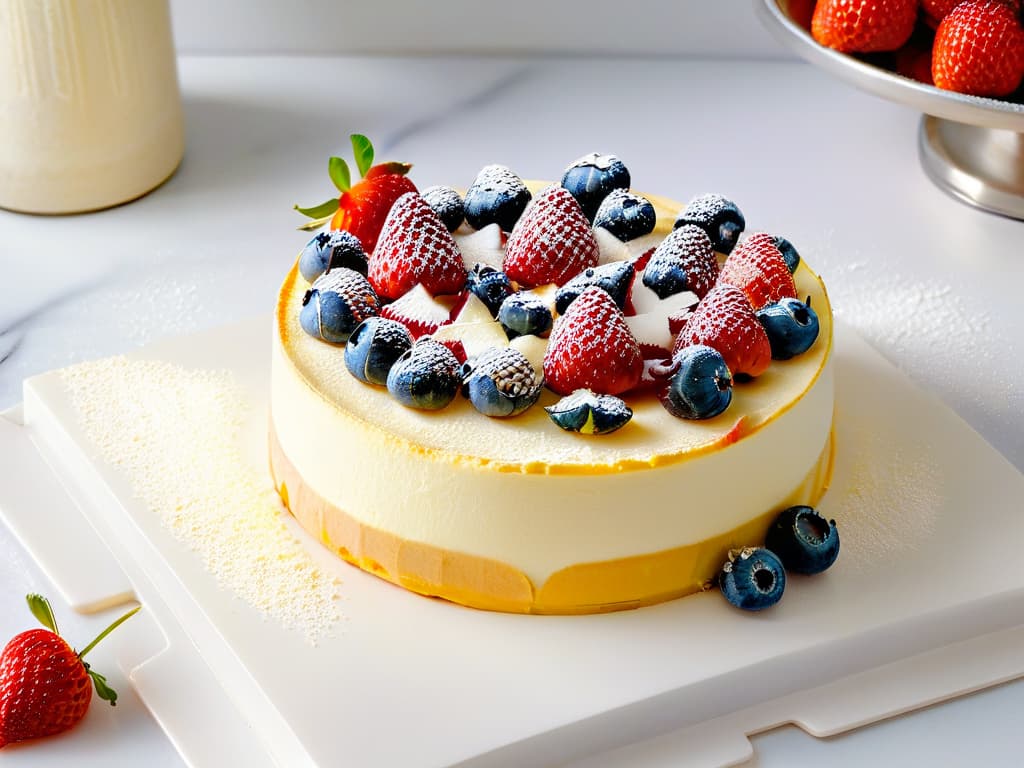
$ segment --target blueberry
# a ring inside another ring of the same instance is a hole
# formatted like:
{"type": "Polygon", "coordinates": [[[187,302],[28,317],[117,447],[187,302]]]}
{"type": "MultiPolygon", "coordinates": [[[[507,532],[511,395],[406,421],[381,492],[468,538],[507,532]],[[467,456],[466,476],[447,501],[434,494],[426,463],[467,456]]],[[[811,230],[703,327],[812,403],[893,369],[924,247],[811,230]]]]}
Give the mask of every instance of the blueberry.
{"type": "Polygon", "coordinates": [[[299,271],[306,280],[311,283],[328,270],[342,267],[351,269],[365,276],[367,272],[368,258],[358,238],[349,232],[343,230],[318,233],[305,247],[299,256],[299,271]]]}
{"type": "Polygon", "coordinates": [[[792,275],[798,267],[801,259],[799,254],[791,242],[785,238],[780,236],[774,236],[774,243],[781,253],[786,264],[788,270],[792,275]]]}
{"type": "Polygon", "coordinates": [[[605,198],[613,189],[629,189],[631,181],[629,171],[619,158],[613,155],[601,155],[597,153],[591,153],[580,158],[567,167],[561,180],[561,186],[571,193],[580,205],[588,220],[593,222],[598,209],[605,198]]]}
{"type": "Polygon", "coordinates": [[[776,303],[769,304],[755,313],[764,328],[769,340],[773,360],[787,360],[806,351],[813,345],[819,334],[819,321],[816,313],[810,306],[810,296],[806,303],[794,298],[784,298],[776,303]]]}
{"type": "Polygon", "coordinates": [[[422,337],[391,366],[386,379],[387,390],[405,407],[427,410],[438,410],[450,404],[459,390],[460,378],[460,366],[457,358],[447,347],[430,337],[422,337]]]}
{"type": "Polygon", "coordinates": [[[687,419],[707,419],[719,415],[730,405],[732,397],[732,378],[723,357],[716,349],[703,345],[695,344],[683,348],[674,355],[670,370],[674,370],[665,393],[661,397],[661,402],[672,415],[687,419]]]}
{"type": "Polygon", "coordinates": [[[492,316],[496,316],[503,302],[513,291],[511,283],[506,274],[489,265],[478,263],[469,271],[466,288],[479,298],[491,312],[492,316]]]}
{"type": "Polygon", "coordinates": [[[553,320],[549,307],[538,296],[525,292],[517,292],[508,296],[501,305],[497,318],[510,338],[522,335],[541,335],[550,330],[553,320]]]}
{"type": "Polygon", "coordinates": [[[464,203],[458,192],[450,186],[431,186],[421,193],[423,198],[433,210],[437,213],[449,232],[454,232],[462,223],[465,217],[464,203]]]}
{"type": "Polygon", "coordinates": [[[636,270],[631,262],[622,261],[609,263],[601,266],[586,269],[557,290],[555,300],[555,306],[557,314],[564,314],[570,303],[582,293],[588,286],[595,285],[607,292],[619,308],[624,310],[636,270]]]}
{"type": "Polygon", "coordinates": [[[580,389],[560,399],[555,405],[544,407],[552,421],[562,429],[583,434],[606,434],[616,431],[630,421],[633,412],[623,400],[613,395],[598,395],[588,389],[580,389]]]}
{"type": "Polygon", "coordinates": [[[471,363],[463,364],[463,374],[462,391],[476,409],[485,415],[493,417],[502,417],[518,415],[534,404],[539,397],[542,386],[532,365],[519,350],[508,348],[492,348],[482,353],[471,363]]]}
{"type": "Polygon", "coordinates": [[[378,317],[371,317],[363,321],[352,333],[347,342],[344,353],[345,364],[351,374],[361,381],[382,386],[386,384],[388,372],[399,357],[411,348],[413,340],[409,330],[400,322],[378,317]]]}
{"type": "Polygon", "coordinates": [[[467,191],[464,201],[465,220],[475,229],[479,230],[491,223],[497,223],[503,231],[510,232],[533,197],[521,179],[506,166],[498,165],[489,165],[481,169],[474,182],[467,191]]]}
{"type": "Polygon", "coordinates": [[[717,194],[706,194],[693,199],[679,215],[673,225],[677,228],[689,223],[698,226],[706,232],[711,240],[715,251],[728,255],[732,250],[745,227],[745,219],[735,203],[717,194]]]}
{"type": "Polygon", "coordinates": [[[783,511],[772,524],[766,536],[765,547],[775,553],[789,571],[805,574],[817,574],[829,568],[836,561],[840,546],[839,534],[834,520],[828,521],[810,506],[794,506],[783,511]]]}
{"type": "Polygon", "coordinates": [[[332,343],[345,343],[355,328],[367,318],[377,316],[379,309],[379,300],[371,285],[364,276],[348,268],[338,268],[326,272],[315,280],[303,299],[299,318],[301,327],[311,336],[332,343]]]}
{"type": "Polygon", "coordinates": [[[701,228],[693,225],[684,225],[674,230],[658,245],[648,261],[641,278],[644,285],[652,290],[661,300],[684,291],[691,291],[701,298],[713,287],[718,276],[718,266],[711,240],[701,228]]]}
{"type": "Polygon", "coordinates": [[[617,188],[610,191],[601,203],[596,212],[593,223],[594,227],[603,227],[621,241],[626,242],[651,233],[656,225],[656,214],[653,204],[645,198],[622,188],[617,188]]]}
{"type": "Polygon", "coordinates": [[[719,576],[719,585],[722,593],[729,603],[744,610],[757,611],[770,607],[780,600],[785,588],[786,578],[783,566],[778,557],[766,548],[747,548],[732,550],[719,576]]]}

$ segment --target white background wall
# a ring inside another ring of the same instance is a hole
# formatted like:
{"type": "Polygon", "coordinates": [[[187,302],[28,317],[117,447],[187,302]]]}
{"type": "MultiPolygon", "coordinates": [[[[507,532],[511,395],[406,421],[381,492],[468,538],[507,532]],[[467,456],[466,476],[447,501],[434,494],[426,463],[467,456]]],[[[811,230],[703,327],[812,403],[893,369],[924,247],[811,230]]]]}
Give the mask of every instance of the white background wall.
{"type": "Polygon", "coordinates": [[[660,55],[743,54],[753,56],[780,56],[787,55],[761,27],[754,12],[755,0],[171,0],[177,46],[182,53],[238,52],[303,53],[314,55],[333,53],[530,52],[570,53],[603,52],[660,55]]]}

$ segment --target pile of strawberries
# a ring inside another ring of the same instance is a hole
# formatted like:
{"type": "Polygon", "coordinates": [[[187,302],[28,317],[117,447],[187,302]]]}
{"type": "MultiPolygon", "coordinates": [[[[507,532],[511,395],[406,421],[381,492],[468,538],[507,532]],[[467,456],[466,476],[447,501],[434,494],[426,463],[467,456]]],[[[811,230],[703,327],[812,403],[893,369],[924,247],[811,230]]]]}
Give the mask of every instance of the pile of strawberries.
{"type": "Polygon", "coordinates": [[[817,0],[811,23],[812,36],[820,44],[845,53],[871,55],[875,61],[905,76],[944,89],[971,95],[994,98],[1015,98],[1024,76],[1024,28],[1021,24],[1021,0],[817,0]]]}

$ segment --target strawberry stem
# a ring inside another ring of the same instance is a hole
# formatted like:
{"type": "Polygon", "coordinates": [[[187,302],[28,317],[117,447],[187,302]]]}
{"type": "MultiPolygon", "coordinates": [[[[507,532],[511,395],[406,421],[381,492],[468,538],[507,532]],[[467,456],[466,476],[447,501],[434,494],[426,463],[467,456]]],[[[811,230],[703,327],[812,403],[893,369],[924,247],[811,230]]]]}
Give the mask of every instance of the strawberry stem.
{"type": "Polygon", "coordinates": [[[101,641],[115,629],[128,619],[135,615],[141,609],[141,605],[136,607],[116,620],[99,634],[96,638],[81,651],[77,654],[80,660],[101,641]]]}
{"type": "Polygon", "coordinates": [[[48,629],[59,636],[59,633],[54,615],[50,603],[44,596],[34,593],[29,593],[26,598],[29,608],[33,615],[48,629]]]}

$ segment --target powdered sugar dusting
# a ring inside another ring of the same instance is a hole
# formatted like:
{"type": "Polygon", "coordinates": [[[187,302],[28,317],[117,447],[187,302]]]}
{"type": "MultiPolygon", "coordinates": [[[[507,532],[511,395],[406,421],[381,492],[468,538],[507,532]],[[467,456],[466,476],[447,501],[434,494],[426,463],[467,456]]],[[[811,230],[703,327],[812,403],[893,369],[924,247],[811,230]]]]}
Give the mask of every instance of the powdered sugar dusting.
{"type": "Polygon", "coordinates": [[[290,630],[302,631],[310,644],[327,635],[338,618],[335,579],[321,571],[284,523],[284,509],[268,477],[248,463],[239,446],[241,431],[246,420],[246,398],[229,373],[185,369],[168,363],[116,357],[69,367],[61,372],[86,434],[103,460],[122,471],[143,503],[173,535],[192,549],[219,583],[264,615],[290,630]]]}
{"type": "Polygon", "coordinates": [[[943,496],[941,473],[925,451],[907,449],[891,436],[851,418],[842,422],[841,477],[822,503],[822,514],[836,520],[842,543],[841,559],[844,566],[863,571],[876,566],[878,561],[915,547],[917,542],[926,541],[935,524],[936,510],[940,509],[943,496]]]}

